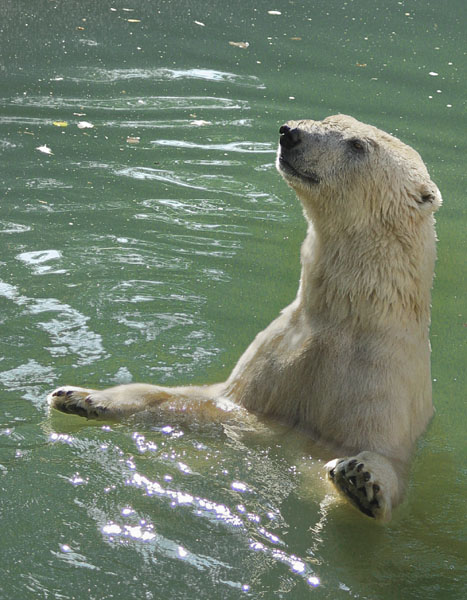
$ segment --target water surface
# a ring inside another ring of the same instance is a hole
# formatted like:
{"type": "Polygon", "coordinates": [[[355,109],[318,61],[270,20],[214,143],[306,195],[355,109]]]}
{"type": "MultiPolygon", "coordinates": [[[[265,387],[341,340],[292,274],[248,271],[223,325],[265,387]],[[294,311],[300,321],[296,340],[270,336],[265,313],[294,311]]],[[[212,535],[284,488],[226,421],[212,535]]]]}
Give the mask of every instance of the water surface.
{"type": "Polygon", "coordinates": [[[294,598],[460,598],[465,596],[465,206],[463,200],[465,87],[462,80],[465,7],[461,0],[396,2],[348,1],[226,3],[186,1],[78,2],[4,0],[1,7],[0,151],[2,162],[2,209],[0,215],[0,300],[1,340],[0,477],[2,529],[0,593],[1,598],[294,598]],[[439,255],[433,299],[433,380],[436,415],[416,452],[407,499],[388,526],[380,527],[336,500],[321,476],[319,454],[297,433],[266,422],[243,429],[232,423],[210,425],[164,413],[149,422],[136,418],[121,424],[97,424],[47,411],[45,393],[62,382],[100,387],[134,380],[169,384],[213,382],[225,379],[248,342],[295,296],[299,274],[298,253],[306,229],[298,202],[274,171],[278,128],[288,118],[321,118],[337,112],[348,113],[398,135],[422,154],[446,201],[438,217],[439,255]]]}

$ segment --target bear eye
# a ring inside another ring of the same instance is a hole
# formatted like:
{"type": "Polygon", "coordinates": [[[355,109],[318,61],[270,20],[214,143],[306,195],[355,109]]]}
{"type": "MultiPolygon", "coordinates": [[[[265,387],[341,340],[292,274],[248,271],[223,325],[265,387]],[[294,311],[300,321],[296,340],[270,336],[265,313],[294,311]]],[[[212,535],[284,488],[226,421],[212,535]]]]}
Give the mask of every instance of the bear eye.
{"type": "Polygon", "coordinates": [[[356,138],[349,140],[349,144],[352,149],[360,153],[364,152],[365,150],[365,146],[363,142],[359,139],[356,138]]]}

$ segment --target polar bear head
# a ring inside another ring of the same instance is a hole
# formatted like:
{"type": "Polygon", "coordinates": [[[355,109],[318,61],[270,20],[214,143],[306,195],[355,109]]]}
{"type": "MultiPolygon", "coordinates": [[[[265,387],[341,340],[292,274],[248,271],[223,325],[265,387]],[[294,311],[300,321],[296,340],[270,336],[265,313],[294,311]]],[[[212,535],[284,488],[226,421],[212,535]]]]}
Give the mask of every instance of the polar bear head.
{"type": "Polygon", "coordinates": [[[280,128],[280,141],[277,159],[277,168],[287,182],[296,192],[304,207],[306,216],[318,226],[319,222],[344,226],[346,230],[363,227],[373,229],[379,225],[404,230],[406,225],[429,219],[441,203],[441,196],[437,186],[433,183],[419,154],[396,138],[370,125],[366,125],[347,115],[335,115],[320,121],[307,120],[289,121],[280,128]]]}

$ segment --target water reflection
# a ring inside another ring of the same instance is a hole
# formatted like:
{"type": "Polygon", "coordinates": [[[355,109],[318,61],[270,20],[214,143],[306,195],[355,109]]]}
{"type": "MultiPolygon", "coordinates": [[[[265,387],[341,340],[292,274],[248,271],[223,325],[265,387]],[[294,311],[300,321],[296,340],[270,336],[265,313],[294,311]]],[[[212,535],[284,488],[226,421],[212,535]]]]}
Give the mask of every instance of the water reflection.
{"type": "MultiPolygon", "coordinates": [[[[199,443],[199,435],[184,431],[175,424],[155,426],[151,432],[134,431],[131,436],[136,456],[129,447],[125,450],[115,443],[122,437],[118,432],[103,428],[98,447],[94,441],[81,448],[103,468],[101,475],[95,474],[93,487],[103,485],[108,498],[96,495],[97,504],[93,503],[86,508],[106,542],[112,545],[126,544],[151,564],[167,565],[166,560],[184,561],[198,570],[214,572],[216,584],[224,584],[243,591],[253,590],[262,573],[279,568],[311,587],[321,586],[320,578],[315,569],[317,561],[310,550],[302,555],[290,551],[283,535],[288,526],[281,513],[282,500],[288,495],[295,484],[293,480],[286,481],[279,465],[275,465],[273,457],[264,455],[261,460],[252,447],[243,446],[237,435],[235,442],[238,449],[233,455],[225,452],[225,438],[216,439],[218,435],[211,425],[199,443]],[[208,478],[212,482],[210,495],[201,494],[195,490],[205,490],[208,478]],[[281,485],[270,487],[274,476],[279,476],[281,485]],[[252,460],[256,466],[254,474],[249,469],[252,460]],[[234,477],[245,468],[244,478],[234,477]],[[108,436],[102,449],[102,438],[106,431],[108,436]],[[157,471],[158,477],[148,475],[157,471]]],[[[85,482],[79,473],[75,472],[68,478],[71,486],[81,488],[84,482],[91,494],[91,482],[85,482]]],[[[55,435],[53,439],[74,451],[68,437],[55,435]]]]}

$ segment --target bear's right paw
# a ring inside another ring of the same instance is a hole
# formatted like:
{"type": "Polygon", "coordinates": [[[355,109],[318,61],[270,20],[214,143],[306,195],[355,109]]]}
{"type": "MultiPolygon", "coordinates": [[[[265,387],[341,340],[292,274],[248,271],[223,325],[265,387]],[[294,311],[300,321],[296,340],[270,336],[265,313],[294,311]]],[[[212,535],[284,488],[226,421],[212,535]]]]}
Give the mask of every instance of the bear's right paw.
{"type": "Polygon", "coordinates": [[[99,392],[89,389],[71,386],[64,386],[58,388],[49,394],[47,398],[49,406],[67,414],[75,414],[83,417],[95,419],[100,418],[105,418],[106,414],[108,410],[103,403],[99,392]]]}

